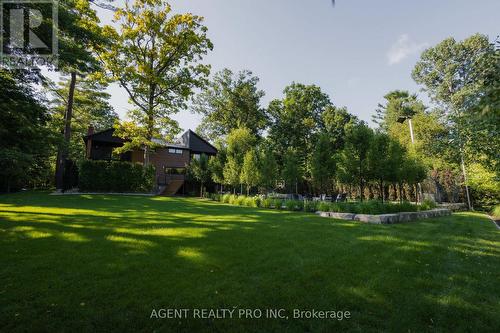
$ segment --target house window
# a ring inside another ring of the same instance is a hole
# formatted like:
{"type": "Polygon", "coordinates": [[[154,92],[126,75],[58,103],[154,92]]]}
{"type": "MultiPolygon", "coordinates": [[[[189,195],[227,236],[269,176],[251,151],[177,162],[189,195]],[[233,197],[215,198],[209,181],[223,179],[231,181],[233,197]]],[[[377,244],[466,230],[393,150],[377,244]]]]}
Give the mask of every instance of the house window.
{"type": "Polygon", "coordinates": [[[177,154],[181,155],[183,154],[183,150],[181,149],[179,149],[169,148],[169,153],[173,154],[177,154]]]}
{"type": "Polygon", "coordinates": [[[165,174],[170,175],[185,175],[186,173],[186,169],[184,168],[169,168],[164,166],[165,174]]]}

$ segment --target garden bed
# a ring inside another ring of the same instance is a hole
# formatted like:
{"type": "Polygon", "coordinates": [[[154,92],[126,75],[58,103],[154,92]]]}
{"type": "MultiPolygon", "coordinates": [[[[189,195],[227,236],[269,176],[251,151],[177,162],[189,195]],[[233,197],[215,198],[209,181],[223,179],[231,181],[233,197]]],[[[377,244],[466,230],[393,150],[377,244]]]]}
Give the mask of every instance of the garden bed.
{"type": "Polygon", "coordinates": [[[397,203],[389,202],[383,202],[376,200],[372,200],[360,202],[332,202],[304,200],[286,200],[286,199],[256,196],[253,197],[249,196],[227,194],[221,195],[212,193],[209,197],[213,200],[234,205],[293,211],[318,212],[324,212],[345,213],[348,217],[352,215],[367,214],[371,215],[392,214],[411,212],[422,212],[431,210],[436,208],[436,204],[429,201],[425,201],[419,205],[408,202],[397,203]]]}

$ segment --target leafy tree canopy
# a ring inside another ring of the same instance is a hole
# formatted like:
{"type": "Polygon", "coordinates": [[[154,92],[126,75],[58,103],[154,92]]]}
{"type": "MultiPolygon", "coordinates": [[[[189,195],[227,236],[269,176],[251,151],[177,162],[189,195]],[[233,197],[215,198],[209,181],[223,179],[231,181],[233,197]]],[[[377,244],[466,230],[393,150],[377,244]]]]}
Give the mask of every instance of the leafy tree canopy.
{"type": "Polygon", "coordinates": [[[210,139],[214,139],[228,135],[233,129],[244,127],[249,129],[253,135],[259,136],[268,123],[268,117],[265,110],[260,105],[260,101],[264,95],[263,91],[258,89],[257,85],[259,81],[258,77],[254,76],[251,71],[241,71],[235,75],[230,69],[225,69],[215,74],[213,78],[205,88],[195,99],[193,110],[203,116],[202,125],[199,126],[198,131],[210,139]]]}
{"type": "Polygon", "coordinates": [[[146,163],[148,163],[148,150],[156,145],[154,138],[172,139],[179,132],[178,123],[171,119],[171,115],[187,107],[186,102],[193,94],[193,89],[201,86],[205,83],[210,67],[199,62],[213,47],[207,36],[207,29],[203,24],[203,18],[192,14],[173,14],[169,4],[161,0],[136,0],[132,3],[126,2],[125,7],[117,10],[115,14],[115,21],[118,25],[118,30],[110,26],[105,27],[105,35],[115,41],[100,56],[112,80],[117,81],[125,89],[136,108],[128,115],[135,125],[127,124],[119,128],[117,133],[131,140],[123,149],[130,149],[132,145],[146,146],[146,163]]]}
{"type": "Polygon", "coordinates": [[[0,191],[7,191],[28,185],[37,186],[36,181],[40,179],[39,171],[43,172],[49,170],[48,160],[53,148],[55,136],[47,125],[50,116],[39,95],[27,84],[17,81],[10,72],[0,69],[0,187],[0,191]]]}
{"type": "MultiPolygon", "coordinates": [[[[109,102],[110,95],[104,91],[104,87],[98,82],[88,77],[83,80],[77,81],[74,94],[73,120],[71,124],[71,129],[72,135],[69,150],[69,158],[78,160],[85,157],[85,149],[82,137],[87,134],[88,127],[92,125],[96,131],[107,129],[113,127],[114,123],[118,120],[118,116],[109,102]]],[[[56,132],[60,131],[64,126],[64,119],[70,82],[69,79],[65,79],[57,84],[50,84],[48,91],[53,97],[49,102],[52,116],[51,125],[56,132]]]]}

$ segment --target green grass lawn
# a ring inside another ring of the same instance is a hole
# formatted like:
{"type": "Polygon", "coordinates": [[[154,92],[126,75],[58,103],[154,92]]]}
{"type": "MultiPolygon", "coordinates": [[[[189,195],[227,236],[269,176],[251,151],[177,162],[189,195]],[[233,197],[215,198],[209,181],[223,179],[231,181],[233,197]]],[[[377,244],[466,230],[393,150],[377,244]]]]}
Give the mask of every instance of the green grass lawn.
{"type": "Polygon", "coordinates": [[[500,231],[483,215],[471,213],[456,214],[450,217],[397,225],[371,225],[321,218],[312,214],[285,212],[233,206],[195,199],[155,197],[90,195],[74,196],[50,196],[45,193],[21,193],[0,196],[0,331],[147,331],[196,331],[319,332],[344,331],[445,332],[498,332],[500,328],[500,231]],[[352,319],[340,321],[317,319],[218,319],[150,319],[152,309],[167,308],[286,308],[290,316],[293,309],[341,310],[350,311],[352,319]]]}

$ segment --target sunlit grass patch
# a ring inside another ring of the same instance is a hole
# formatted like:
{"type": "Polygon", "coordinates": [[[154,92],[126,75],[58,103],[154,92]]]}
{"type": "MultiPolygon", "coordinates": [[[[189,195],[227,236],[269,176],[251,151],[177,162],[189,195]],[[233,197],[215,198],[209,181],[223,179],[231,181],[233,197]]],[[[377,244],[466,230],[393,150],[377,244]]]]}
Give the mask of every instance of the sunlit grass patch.
{"type": "Polygon", "coordinates": [[[243,332],[250,331],[272,332],[387,331],[493,331],[500,327],[500,285],[500,232],[484,215],[467,213],[415,223],[383,226],[321,218],[311,213],[291,212],[225,205],[204,200],[184,198],[91,195],[87,196],[50,196],[38,193],[22,193],[0,197],[0,305],[0,331],[173,331],[190,332],[211,330],[243,332]],[[152,307],[187,308],[266,308],[342,310],[352,311],[353,316],[349,321],[295,320],[216,320],[149,320],[152,307]]]}

